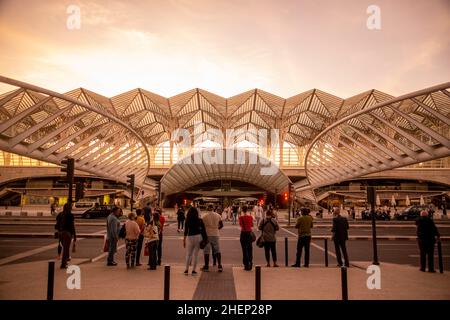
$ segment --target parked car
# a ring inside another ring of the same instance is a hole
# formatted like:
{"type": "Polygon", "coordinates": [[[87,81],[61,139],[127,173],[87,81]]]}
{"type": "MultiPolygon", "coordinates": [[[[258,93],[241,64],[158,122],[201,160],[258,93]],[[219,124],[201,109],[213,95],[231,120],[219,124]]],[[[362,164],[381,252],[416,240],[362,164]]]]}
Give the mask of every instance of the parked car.
{"type": "Polygon", "coordinates": [[[87,219],[99,217],[107,217],[112,211],[114,207],[114,205],[100,205],[89,209],[82,213],[81,217],[87,219]]]}
{"type": "Polygon", "coordinates": [[[426,210],[428,213],[428,209],[430,209],[425,205],[412,205],[414,206],[407,207],[404,211],[397,215],[397,220],[413,220],[417,219],[420,215],[420,213],[422,210],[426,210]]]}
{"type": "Polygon", "coordinates": [[[72,213],[75,214],[83,213],[89,209],[99,205],[94,202],[90,201],[78,201],[80,202],[75,202],[72,206],[72,213]]]}

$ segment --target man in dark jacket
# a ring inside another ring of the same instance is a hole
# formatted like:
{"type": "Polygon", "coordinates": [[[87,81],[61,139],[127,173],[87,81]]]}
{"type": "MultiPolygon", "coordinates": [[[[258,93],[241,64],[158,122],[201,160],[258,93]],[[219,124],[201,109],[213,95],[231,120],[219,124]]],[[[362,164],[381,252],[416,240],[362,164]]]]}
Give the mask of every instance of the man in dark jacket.
{"type": "Polygon", "coordinates": [[[151,221],[152,217],[151,203],[149,201],[144,208],[143,211],[144,209],[144,217],[145,221],[147,224],[151,221]]]}
{"type": "Polygon", "coordinates": [[[434,248],[437,237],[439,241],[440,235],[434,222],[429,216],[427,211],[423,210],[421,213],[421,215],[416,222],[418,243],[420,252],[420,271],[425,272],[427,256],[428,256],[428,271],[434,273],[434,248]]]}
{"type": "Polygon", "coordinates": [[[349,227],[348,222],[346,218],[341,216],[339,208],[335,208],[334,213],[335,217],[333,219],[332,234],[333,232],[332,240],[334,241],[337,261],[338,262],[338,266],[342,267],[343,263],[342,262],[341,253],[341,249],[344,257],[346,267],[349,267],[349,261],[347,252],[346,247],[346,240],[348,240],[348,231],[349,227]]]}
{"type": "Polygon", "coordinates": [[[57,217],[56,226],[59,232],[59,238],[63,248],[62,254],[61,267],[62,269],[67,268],[67,263],[69,259],[70,253],[70,246],[73,236],[74,244],[76,241],[76,234],[73,214],[71,213],[71,209],[68,203],[66,203],[63,208],[63,210],[57,217]]]}

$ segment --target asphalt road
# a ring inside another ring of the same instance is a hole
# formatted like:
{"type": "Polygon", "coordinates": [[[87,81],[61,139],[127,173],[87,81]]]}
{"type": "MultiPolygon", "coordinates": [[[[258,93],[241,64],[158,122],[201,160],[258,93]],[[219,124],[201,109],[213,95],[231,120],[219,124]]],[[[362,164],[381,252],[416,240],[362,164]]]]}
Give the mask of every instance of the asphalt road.
{"type": "MultiPolygon", "coordinates": [[[[56,257],[56,240],[49,238],[9,237],[0,237],[0,265],[6,263],[10,264],[41,260],[50,260],[56,257]],[[9,258],[9,262],[5,262],[4,258],[9,258]]],[[[408,240],[378,240],[378,253],[380,261],[418,266],[419,261],[416,241],[408,240]]],[[[227,222],[221,232],[221,248],[224,265],[241,266],[242,255],[239,240],[239,227],[227,222]]],[[[164,229],[163,256],[163,264],[184,264],[184,249],[182,245],[182,233],[177,232],[175,223],[170,223],[164,229]]],[[[51,234],[54,230],[52,221],[47,219],[23,219],[19,221],[0,219],[0,234],[10,232],[40,233],[47,232],[51,234]]],[[[284,238],[288,236],[288,249],[289,265],[294,262],[296,250],[296,230],[282,228],[278,233],[277,251],[279,265],[284,265],[285,257],[284,238]]],[[[76,258],[92,259],[102,254],[103,239],[99,238],[85,238],[77,242],[77,251],[71,255],[76,258]]],[[[367,240],[352,240],[347,243],[350,261],[372,261],[372,242],[367,240]]],[[[388,223],[377,228],[377,235],[382,236],[415,236],[415,226],[410,223],[388,223]]],[[[77,220],[77,233],[100,233],[105,230],[103,218],[93,220],[77,220]]],[[[311,246],[311,264],[324,265],[324,240],[314,240],[311,246]]],[[[358,223],[350,226],[350,236],[371,236],[371,225],[358,223]]],[[[317,221],[316,226],[313,230],[313,235],[330,235],[330,222],[317,221]]],[[[450,242],[446,240],[443,244],[444,268],[450,271],[450,242]]],[[[265,265],[264,250],[254,246],[254,263],[265,265]]],[[[336,265],[333,242],[328,242],[330,267],[336,265]]],[[[438,227],[442,236],[450,236],[450,224],[438,223],[438,227]]],[[[123,263],[124,250],[120,249],[116,259],[119,263],[123,263]]],[[[199,254],[199,264],[203,265],[203,256],[199,254]]],[[[118,244],[123,246],[123,240],[118,244]]]]}

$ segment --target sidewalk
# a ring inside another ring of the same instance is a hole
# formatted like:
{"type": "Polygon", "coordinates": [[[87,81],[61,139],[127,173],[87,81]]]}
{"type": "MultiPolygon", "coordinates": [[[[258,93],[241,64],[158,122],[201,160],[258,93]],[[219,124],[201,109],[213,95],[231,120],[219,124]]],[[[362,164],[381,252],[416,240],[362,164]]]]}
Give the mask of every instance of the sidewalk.
{"type": "MultiPolygon", "coordinates": [[[[65,284],[69,276],[64,269],[55,268],[55,279],[54,300],[72,300],[76,299],[89,300],[121,300],[140,299],[161,300],[163,296],[163,278],[164,268],[160,267],[155,271],[150,271],[144,266],[129,270],[125,268],[123,263],[116,267],[106,267],[104,261],[91,263],[81,260],[73,260],[74,265],[78,263],[81,270],[81,290],[68,290],[65,284]]],[[[348,269],[348,281],[349,299],[368,300],[388,300],[395,299],[420,300],[424,299],[435,300],[450,300],[450,273],[439,274],[423,273],[411,266],[381,263],[381,290],[369,290],[366,285],[367,278],[371,275],[365,273],[369,262],[358,262],[348,269]]],[[[267,300],[291,299],[296,300],[341,300],[341,285],[340,268],[332,267],[327,268],[313,265],[308,268],[262,268],[262,299],[267,300]]],[[[219,298],[218,291],[235,291],[235,295],[229,293],[225,298],[235,297],[239,300],[246,299],[252,300],[255,296],[255,271],[250,272],[244,271],[242,267],[225,265],[224,272],[220,273],[212,271],[203,275],[201,271],[197,276],[183,275],[184,267],[180,265],[172,265],[171,270],[171,283],[170,298],[180,300],[202,299],[206,300],[219,298]],[[216,281],[218,285],[212,285],[216,281]]],[[[20,299],[45,300],[47,284],[47,261],[13,264],[0,267],[0,299],[20,299]]]]}

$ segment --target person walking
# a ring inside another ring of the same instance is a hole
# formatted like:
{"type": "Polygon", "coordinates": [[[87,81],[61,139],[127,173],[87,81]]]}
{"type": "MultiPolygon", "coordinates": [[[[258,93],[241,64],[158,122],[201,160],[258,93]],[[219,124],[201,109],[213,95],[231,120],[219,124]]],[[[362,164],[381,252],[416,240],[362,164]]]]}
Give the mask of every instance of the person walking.
{"type": "Polygon", "coordinates": [[[193,259],[192,275],[197,275],[196,269],[198,261],[198,253],[200,249],[200,244],[202,240],[207,238],[205,227],[203,221],[199,216],[198,210],[194,207],[190,207],[187,213],[185,224],[183,243],[183,247],[186,248],[185,267],[184,275],[189,273],[189,267],[193,259]]]}
{"type": "Polygon", "coordinates": [[[207,236],[208,242],[204,250],[204,266],[200,269],[203,271],[209,271],[209,260],[211,249],[212,251],[212,258],[216,257],[219,272],[223,272],[223,268],[221,262],[221,255],[219,243],[219,230],[223,228],[223,224],[222,219],[220,214],[213,211],[213,206],[209,205],[206,212],[202,218],[207,236]]]}
{"type": "Polygon", "coordinates": [[[126,249],[125,260],[127,268],[133,268],[135,264],[135,259],[138,239],[141,232],[141,230],[136,220],[136,215],[131,211],[128,215],[128,219],[125,223],[125,229],[126,233],[125,237],[126,249]]]}
{"type": "Polygon", "coordinates": [[[252,270],[253,252],[252,248],[253,238],[252,234],[253,230],[253,219],[251,215],[249,215],[247,206],[242,206],[242,214],[239,218],[239,224],[241,228],[240,239],[241,246],[243,255],[244,270],[248,271],[252,270]]]}
{"type": "Polygon", "coordinates": [[[177,228],[177,232],[183,231],[184,227],[185,217],[185,212],[183,207],[181,206],[179,206],[179,207],[176,214],[177,214],[177,221],[178,225],[177,228]]]}
{"type": "Polygon", "coordinates": [[[236,225],[237,223],[237,219],[239,210],[239,206],[235,205],[233,205],[232,208],[233,219],[233,223],[231,224],[236,225]]]}
{"type": "MultiPolygon", "coordinates": [[[[157,220],[153,216],[147,223],[144,232],[144,237],[145,245],[148,249],[149,258],[148,263],[148,270],[156,270],[157,266],[157,250],[159,239],[159,220],[157,220]]],[[[156,212],[154,216],[159,216],[156,212]]]]}
{"type": "Polygon", "coordinates": [[[349,267],[349,260],[346,248],[346,240],[348,240],[348,232],[349,226],[348,222],[346,218],[340,215],[340,208],[335,208],[334,213],[335,217],[333,219],[332,234],[333,232],[332,239],[334,242],[337,261],[340,268],[344,264],[342,263],[341,250],[344,257],[346,267],[349,267]]]}
{"type": "Polygon", "coordinates": [[[296,260],[292,267],[300,267],[301,265],[302,251],[304,247],[305,249],[304,267],[309,267],[310,248],[311,238],[311,229],[313,226],[313,217],[309,214],[310,210],[307,208],[300,208],[301,216],[297,218],[295,228],[298,229],[297,251],[296,256],[296,260]]]}
{"type": "Polygon", "coordinates": [[[118,264],[114,260],[114,256],[117,250],[117,244],[119,237],[119,233],[120,223],[119,218],[121,214],[121,209],[118,207],[114,207],[111,214],[107,218],[107,240],[109,241],[109,245],[107,262],[107,266],[115,266],[118,264]]]}
{"type": "Polygon", "coordinates": [[[59,235],[59,239],[62,246],[62,256],[60,269],[66,269],[68,266],[68,262],[70,258],[70,247],[73,237],[74,246],[76,242],[76,233],[74,219],[69,203],[65,203],[63,207],[63,211],[57,216],[57,220],[56,225],[59,235]]]}
{"type": "Polygon", "coordinates": [[[51,214],[52,216],[55,215],[56,211],[56,202],[53,202],[50,207],[51,214]]]}
{"type": "Polygon", "coordinates": [[[263,218],[263,209],[261,205],[261,204],[258,203],[255,207],[254,205],[253,211],[255,216],[256,224],[258,226],[260,225],[261,221],[263,218]]]}
{"type": "Polygon", "coordinates": [[[267,264],[267,267],[270,267],[270,253],[272,253],[273,267],[278,267],[277,263],[276,240],[276,232],[280,229],[277,220],[275,219],[271,210],[266,211],[266,218],[262,220],[258,226],[258,229],[262,231],[262,238],[264,242],[264,246],[265,256],[267,264]]]}
{"type": "Polygon", "coordinates": [[[163,215],[162,212],[163,211],[159,208],[155,210],[155,220],[158,221],[159,221],[159,239],[157,253],[157,265],[161,266],[162,254],[163,232],[166,219],[163,215]]]}
{"type": "Polygon", "coordinates": [[[144,238],[145,220],[143,216],[143,214],[142,209],[137,209],[136,212],[137,217],[136,218],[136,223],[138,224],[140,231],[140,233],[138,237],[136,249],[136,266],[141,266],[140,260],[144,238]]]}
{"type": "Polygon", "coordinates": [[[435,271],[434,266],[434,248],[436,240],[440,241],[440,235],[436,226],[433,220],[429,215],[429,213],[425,210],[420,212],[420,217],[416,220],[417,232],[418,243],[420,254],[420,271],[425,272],[426,270],[426,263],[428,259],[428,271],[432,273],[436,272],[435,271]]]}

